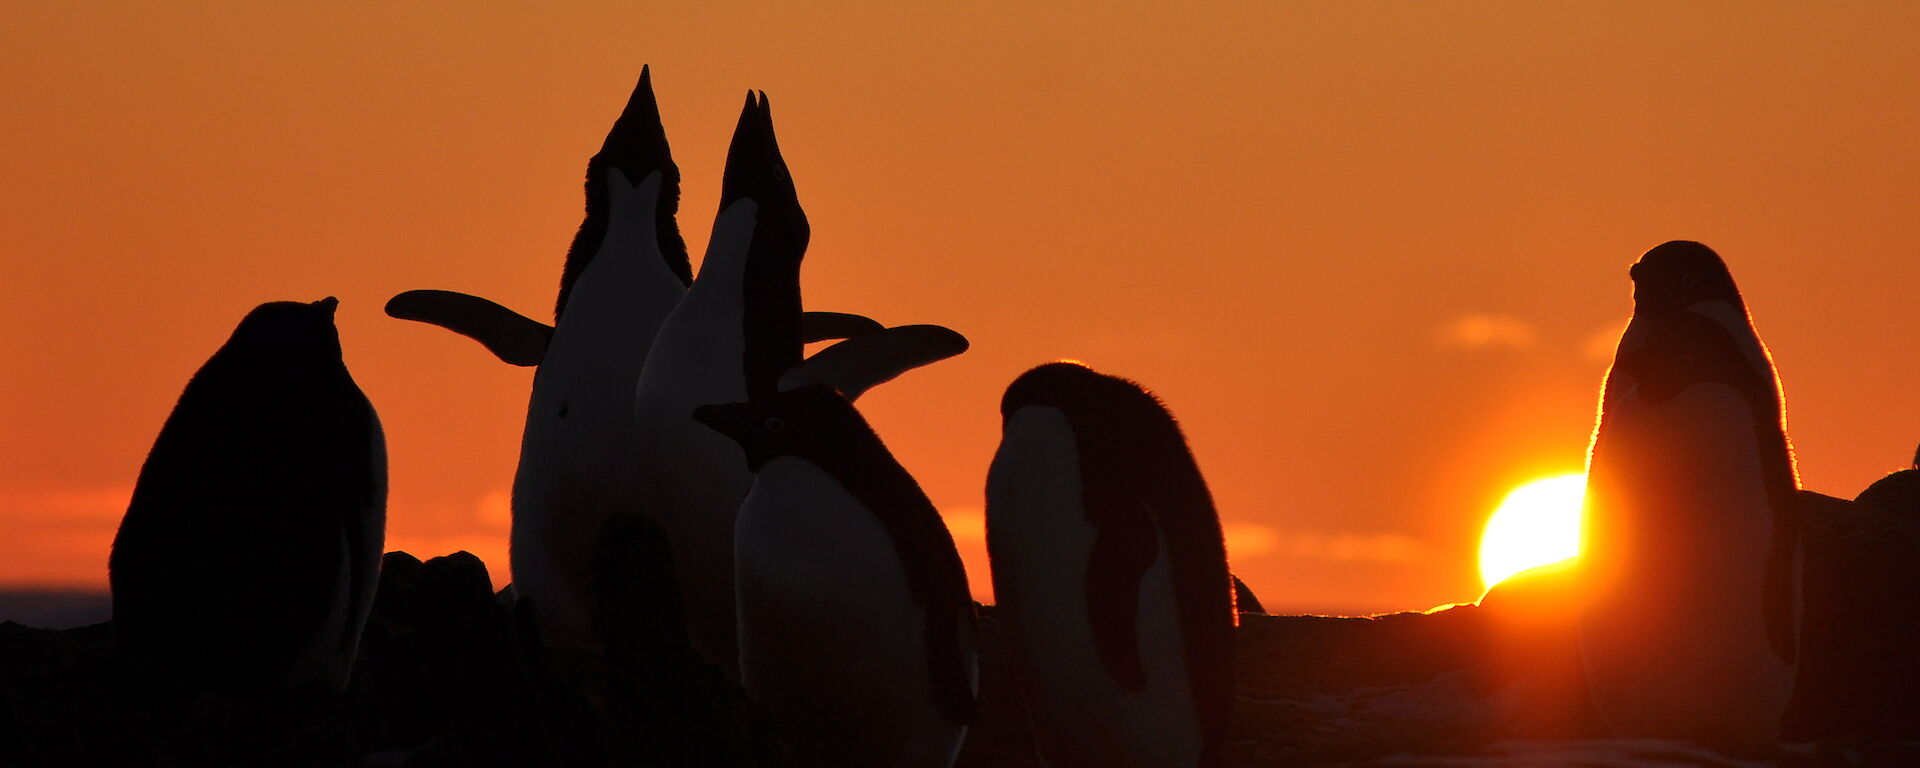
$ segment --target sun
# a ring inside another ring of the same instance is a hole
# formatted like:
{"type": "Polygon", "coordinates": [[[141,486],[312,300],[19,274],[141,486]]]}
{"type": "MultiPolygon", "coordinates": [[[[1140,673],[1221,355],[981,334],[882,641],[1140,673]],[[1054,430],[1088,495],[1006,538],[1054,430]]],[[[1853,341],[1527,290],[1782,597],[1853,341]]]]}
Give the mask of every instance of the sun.
{"type": "Polygon", "coordinates": [[[1573,473],[1532,481],[1511,491],[1488,520],[1481,539],[1479,565],[1484,585],[1489,588],[1515,573],[1575,556],[1579,550],[1581,508],[1585,487],[1585,474],[1573,473]]]}

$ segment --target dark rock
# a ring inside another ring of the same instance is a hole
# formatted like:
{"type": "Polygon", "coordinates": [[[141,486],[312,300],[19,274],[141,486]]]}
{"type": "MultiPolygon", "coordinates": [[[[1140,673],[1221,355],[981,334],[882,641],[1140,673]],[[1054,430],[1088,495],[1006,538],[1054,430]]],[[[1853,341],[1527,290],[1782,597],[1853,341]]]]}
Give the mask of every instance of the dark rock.
{"type": "Polygon", "coordinates": [[[1267,613],[1263,605],[1254,593],[1236,574],[1231,577],[1235,593],[1235,606],[1236,612],[1244,614],[1250,613],[1263,615],[1267,613]]]}
{"type": "Polygon", "coordinates": [[[672,553],[664,532],[654,522],[629,513],[608,518],[595,543],[593,570],[601,633],[606,651],[611,746],[617,765],[753,765],[759,753],[771,753],[746,704],[744,693],[727,682],[721,672],[692,649],[687,630],[682,597],[675,578],[672,553]]]}
{"type": "Polygon", "coordinates": [[[1783,722],[1783,736],[1789,740],[1920,740],[1920,586],[1920,508],[1899,505],[1920,501],[1912,495],[1920,470],[1898,472],[1868,488],[1855,503],[1802,491],[1802,578],[1804,603],[1799,661],[1793,697],[1783,722]]]}

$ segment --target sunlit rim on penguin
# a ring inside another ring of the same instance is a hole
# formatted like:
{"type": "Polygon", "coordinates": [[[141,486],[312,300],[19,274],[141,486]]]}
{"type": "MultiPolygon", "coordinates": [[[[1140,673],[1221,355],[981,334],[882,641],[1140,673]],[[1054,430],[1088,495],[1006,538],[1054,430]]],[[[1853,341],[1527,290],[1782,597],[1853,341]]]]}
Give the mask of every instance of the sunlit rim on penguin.
{"type": "Polygon", "coordinates": [[[1580,521],[1586,478],[1583,473],[1571,473],[1532,481],[1516,488],[1508,494],[1488,520],[1481,539],[1479,565],[1483,584],[1489,588],[1516,573],[1576,556],[1579,551],[1580,521]]]}

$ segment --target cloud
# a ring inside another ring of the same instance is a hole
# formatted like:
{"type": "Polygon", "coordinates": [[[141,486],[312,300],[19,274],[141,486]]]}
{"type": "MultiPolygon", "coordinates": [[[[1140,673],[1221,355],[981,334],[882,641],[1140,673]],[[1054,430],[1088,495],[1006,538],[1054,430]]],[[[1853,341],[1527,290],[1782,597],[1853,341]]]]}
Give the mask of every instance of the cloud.
{"type": "Polygon", "coordinates": [[[1230,558],[1241,558],[1271,556],[1340,562],[1363,562],[1396,563],[1413,559],[1422,547],[1417,540],[1399,534],[1335,534],[1313,531],[1279,529],[1255,523],[1230,523],[1223,526],[1230,558]]]}
{"type": "Polygon", "coordinates": [[[1539,335],[1531,324],[1523,320],[1509,316],[1478,313],[1472,313],[1458,317],[1440,327],[1435,334],[1436,341],[1441,347],[1474,350],[1500,348],[1523,349],[1535,344],[1539,335]]]}
{"type": "Polygon", "coordinates": [[[6,542],[7,553],[0,557],[0,585],[26,585],[98,589],[105,588],[107,554],[132,492],[132,486],[104,485],[0,492],[0,542],[6,542]]]}

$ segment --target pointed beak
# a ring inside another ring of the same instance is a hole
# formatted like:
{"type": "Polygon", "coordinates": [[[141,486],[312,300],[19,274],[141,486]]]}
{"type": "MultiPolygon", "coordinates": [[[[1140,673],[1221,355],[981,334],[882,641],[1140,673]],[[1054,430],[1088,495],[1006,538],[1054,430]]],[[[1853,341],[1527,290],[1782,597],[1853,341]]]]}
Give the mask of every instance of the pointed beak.
{"type": "Polygon", "coordinates": [[[321,300],[313,302],[311,305],[321,310],[330,318],[334,316],[339,302],[336,297],[329,296],[321,300]]]}

